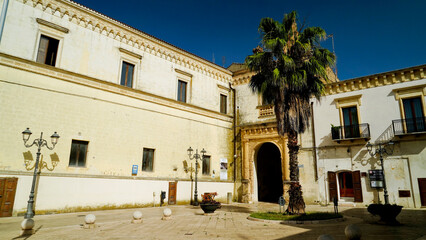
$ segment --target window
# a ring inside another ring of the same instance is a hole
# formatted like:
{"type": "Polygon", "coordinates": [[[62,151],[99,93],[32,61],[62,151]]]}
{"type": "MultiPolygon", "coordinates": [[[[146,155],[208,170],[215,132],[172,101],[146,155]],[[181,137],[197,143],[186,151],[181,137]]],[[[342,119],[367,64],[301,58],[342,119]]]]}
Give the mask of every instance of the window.
{"type": "Polygon", "coordinates": [[[344,126],[345,138],[356,138],[360,137],[359,125],[358,120],[357,108],[358,107],[355,106],[351,107],[342,108],[344,126]]]}
{"type": "Polygon", "coordinates": [[[186,82],[179,80],[178,81],[178,96],[177,100],[182,102],[186,102],[187,88],[187,82],[186,82]]]}
{"type": "Polygon", "coordinates": [[[40,39],[38,52],[37,57],[37,62],[53,66],[55,66],[56,62],[57,54],[58,52],[59,40],[43,35],[41,35],[40,39]]]}
{"type": "Polygon", "coordinates": [[[227,112],[227,97],[226,95],[220,94],[220,112],[224,114],[228,113],[227,112]]]}
{"type": "Polygon", "coordinates": [[[204,156],[203,160],[202,161],[202,174],[205,175],[210,175],[210,158],[212,157],[208,156],[204,156]]]}
{"type": "Polygon", "coordinates": [[[123,61],[122,66],[121,80],[120,84],[123,86],[132,87],[134,70],[134,65],[123,61]]]}
{"type": "Polygon", "coordinates": [[[78,167],[85,167],[86,163],[86,158],[88,146],[88,142],[86,141],[72,140],[71,152],[70,155],[69,166],[78,167]]]}
{"type": "Polygon", "coordinates": [[[154,149],[152,149],[144,148],[143,151],[142,171],[147,171],[152,172],[153,170],[154,153],[154,149]]]}
{"type": "Polygon", "coordinates": [[[402,99],[404,110],[406,126],[406,129],[408,133],[425,131],[425,121],[423,112],[421,98],[418,97],[414,98],[402,99]]]}

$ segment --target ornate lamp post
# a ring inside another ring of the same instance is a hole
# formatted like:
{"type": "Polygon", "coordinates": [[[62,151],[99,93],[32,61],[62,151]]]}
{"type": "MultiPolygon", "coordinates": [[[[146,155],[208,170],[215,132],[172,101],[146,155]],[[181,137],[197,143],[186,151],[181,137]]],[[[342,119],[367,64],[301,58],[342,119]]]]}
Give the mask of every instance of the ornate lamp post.
{"type": "Polygon", "coordinates": [[[374,145],[369,142],[367,145],[367,148],[369,153],[373,158],[375,155],[379,155],[380,159],[383,176],[383,186],[384,192],[385,204],[389,204],[389,201],[387,188],[386,183],[384,170],[383,155],[390,155],[393,153],[394,147],[394,142],[390,141],[386,143],[380,143],[374,144],[374,145]],[[375,150],[372,148],[375,147],[375,150]]]}
{"type": "MultiPolygon", "coordinates": [[[[35,139],[32,144],[27,144],[27,143],[32,133],[28,128],[22,132],[23,136],[24,146],[28,148],[33,147],[31,146],[36,145],[38,148],[35,165],[34,166],[34,171],[32,185],[28,203],[27,207],[27,211],[24,217],[26,219],[30,219],[34,217],[33,205],[34,203],[34,194],[36,179],[37,171],[38,169],[41,152],[40,152],[42,147],[44,146],[51,150],[53,150],[60,136],[55,131],[54,133],[51,137],[51,139],[52,147],[49,147],[46,140],[44,139],[43,138],[43,133],[42,131],[39,139],[35,139]]],[[[57,161],[52,161],[53,168],[57,165],[57,161]]],[[[46,163],[42,161],[41,167],[47,167],[46,163]]],[[[27,164],[26,162],[26,166],[27,168],[27,164]]]]}
{"type": "Polygon", "coordinates": [[[198,166],[198,159],[204,159],[204,154],[206,153],[206,149],[205,151],[204,148],[200,151],[201,155],[201,157],[198,153],[198,149],[196,149],[196,152],[193,156],[192,154],[193,150],[190,146],[188,150],[187,150],[190,161],[191,160],[195,159],[195,183],[194,200],[194,206],[198,206],[198,197],[197,184],[198,166]]]}

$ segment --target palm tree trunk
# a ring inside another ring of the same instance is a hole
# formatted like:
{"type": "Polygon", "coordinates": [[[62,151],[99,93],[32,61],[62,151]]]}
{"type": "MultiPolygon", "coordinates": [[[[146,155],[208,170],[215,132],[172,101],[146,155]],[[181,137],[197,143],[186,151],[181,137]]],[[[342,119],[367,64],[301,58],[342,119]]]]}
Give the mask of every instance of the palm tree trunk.
{"type": "Polygon", "coordinates": [[[290,214],[301,214],[305,213],[305,203],[302,194],[301,186],[299,182],[298,159],[298,153],[299,149],[297,137],[297,132],[293,130],[287,131],[288,137],[288,144],[287,144],[289,151],[289,159],[290,181],[289,198],[288,208],[287,208],[286,212],[290,214]]]}

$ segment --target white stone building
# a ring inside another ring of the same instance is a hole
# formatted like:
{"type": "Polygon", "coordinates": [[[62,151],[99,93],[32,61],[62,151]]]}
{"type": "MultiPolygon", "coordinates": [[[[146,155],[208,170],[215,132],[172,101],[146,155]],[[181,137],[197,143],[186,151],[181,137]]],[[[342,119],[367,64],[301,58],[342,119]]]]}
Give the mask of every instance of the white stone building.
{"type": "MultiPolygon", "coordinates": [[[[325,93],[320,102],[316,102],[314,106],[314,134],[319,178],[318,187],[320,193],[319,200],[324,203],[330,202],[336,196],[341,204],[346,203],[353,205],[364,206],[371,203],[384,202],[383,190],[375,188],[376,181],[370,178],[371,170],[381,170],[379,156],[372,157],[366,146],[368,142],[375,143],[386,143],[390,141],[394,142],[393,150],[384,155],[384,172],[390,203],[410,207],[418,208],[426,205],[426,130],[425,121],[426,105],[425,101],[426,85],[426,79],[424,73],[426,65],[423,65],[404,69],[328,84],[325,93]]],[[[392,146],[388,146],[386,150],[392,150],[392,146]]]]}
{"type": "Polygon", "coordinates": [[[0,125],[2,136],[0,143],[0,176],[8,191],[8,199],[3,201],[5,216],[14,212],[24,212],[28,200],[37,148],[25,148],[21,134],[28,126],[33,133],[29,143],[43,132],[46,139],[55,131],[61,136],[53,151],[43,147],[41,159],[47,164],[48,168],[43,168],[37,182],[36,210],[57,210],[76,207],[133,204],[158,204],[161,190],[168,192],[166,202],[189,202],[194,187],[191,178],[195,163],[188,159],[187,150],[190,146],[201,151],[204,147],[207,156],[199,170],[198,192],[218,192],[220,199],[226,199],[227,193],[234,191],[232,136],[233,132],[232,92],[229,87],[233,75],[230,71],[172,45],[78,4],[67,0],[45,0],[41,1],[9,0],[0,45],[0,125]],[[229,168],[220,174],[220,161],[227,161],[229,168]],[[53,171],[48,170],[53,164],[57,164],[53,171]]]}
{"type": "MultiPolygon", "coordinates": [[[[189,202],[193,196],[194,162],[189,160],[187,153],[189,146],[200,151],[203,147],[207,152],[199,170],[198,192],[218,192],[220,200],[224,201],[230,192],[234,201],[248,202],[265,201],[274,202],[280,196],[286,194],[289,179],[287,139],[277,134],[273,106],[266,103],[249,89],[248,84],[253,74],[236,63],[226,69],[170,44],[69,0],[0,0],[2,8],[0,42],[0,191],[0,217],[25,211],[30,190],[37,148],[25,148],[21,133],[28,127],[33,131],[29,144],[43,132],[46,139],[55,131],[61,136],[53,151],[42,147],[42,167],[37,181],[36,210],[58,211],[89,206],[101,208],[116,205],[126,206],[159,203],[160,192],[165,190],[169,204],[189,202]]],[[[329,203],[333,195],[342,203],[365,205],[377,200],[377,191],[370,187],[369,170],[380,169],[377,160],[370,157],[366,148],[367,141],[396,141],[394,154],[385,158],[385,170],[391,203],[396,203],[409,207],[420,207],[426,204],[425,130],[419,131],[424,124],[426,82],[423,65],[406,69],[329,84],[320,103],[312,101],[314,116],[311,126],[305,134],[300,135],[299,173],[306,203],[329,203]],[[409,126],[404,122],[392,120],[422,118],[409,126]],[[405,110],[412,105],[412,111],[405,110]]]]}

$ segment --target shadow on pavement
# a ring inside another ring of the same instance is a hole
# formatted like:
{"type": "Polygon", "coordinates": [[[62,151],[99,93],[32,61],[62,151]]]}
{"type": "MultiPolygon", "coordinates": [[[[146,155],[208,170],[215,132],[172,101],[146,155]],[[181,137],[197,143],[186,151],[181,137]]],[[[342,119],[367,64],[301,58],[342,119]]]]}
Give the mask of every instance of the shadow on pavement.
{"type": "Polygon", "coordinates": [[[402,224],[399,226],[387,226],[378,224],[379,217],[374,216],[369,213],[366,208],[350,208],[339,212],[347,219],[342,222],[335,222],[319,224],[303,224],[293,225],[293,226],[307,230],[302,233],[282,238],[279,238],[275,240],[294,239],[316,239],[321,235],[328,234],[335,238],[335,240],[346,239],[344,232],[347,225],[352,224],[358,225],[361,229],[363,240],[373,239],[376,240],[386,240],[390,239],[395,240],[414,240],[426,235],[426,211],[424,210],[409,209],[403,210],[397,218],[397,220],[402,224]]]}
{"type": "Polygon", "coordinates": [[[36,229],[34,230],[34,234],[32,235],[21,236],[17,236],[17,237],[11,239],[22,239],[24,240],[29,238],[36,234],[43,226],[42,224],[41,226],[40,226],[36,229]]]}
{"type": "Polygon", "coordinates": [[[250,213],[254,211],[250,210],[250,208],[241,206],[227,205],[222,205],[222,206],[218,211],[233,212],[250,213]]]}

